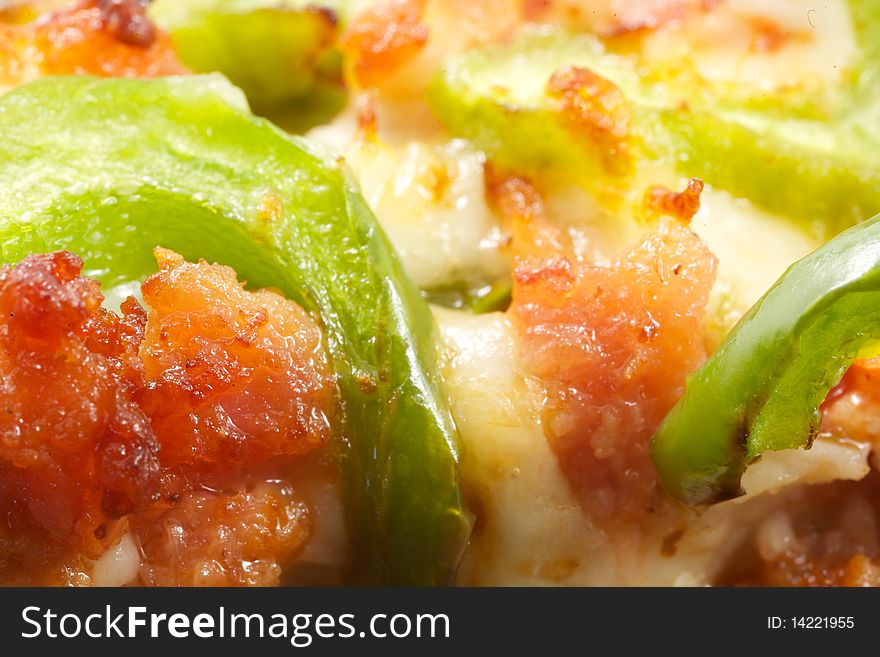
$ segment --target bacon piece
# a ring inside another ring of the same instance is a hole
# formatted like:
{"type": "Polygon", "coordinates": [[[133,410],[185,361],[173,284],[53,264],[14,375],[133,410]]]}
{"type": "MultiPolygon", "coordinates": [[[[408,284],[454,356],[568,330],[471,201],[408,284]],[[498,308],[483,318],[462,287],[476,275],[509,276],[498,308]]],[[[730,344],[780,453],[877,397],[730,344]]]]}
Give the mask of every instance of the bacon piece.
{"type": "Polygon", "coordinates": [[[800,550],[789,550],[777,558],[763,563],[759,569],[744,583],[761,586],[818,587],[842,586],[847,587],[873,587],[880,586],[880,565],[874,560],[863,554],[858,553],[845,560],[831,558],[813,557],[800,550]]]}
{"type": "Polygon", "coordinates": [[[323,444],[331,434],[326,412],[333,404],[333,386],[318,327],[302,308],[272,291],[245,292],[231,268],[203,263],[188,263],[170,251],[156,249],[160,270],[142,285],[143,299],[150,312],[141,353],[148,383],[141,400],[162,446],[162,462],[165,467],[182,467],[197,471],[227,470],[285,455],[305,454],[323,444]]]}
{"type": "Polygon", "coordinates": [[[296,496],[291,488],[278,483],[261,483],[250,490],[227,492],[194,490],[185,494],[179,502],[159,517],[139,526],[137,534],[145,557],[140,577],[145,584],[159,586],[273,586],[279,583],[283,563],[291,558],[309,536],[310,528],[309,510],[296,496]]]}
{"type": "Polygon", "coordinates": [[[704,187],[703,181],[697,178],[690,179],[685,189],[681,192],[674,192],[662,186],[652,186],[645,194],[645,206],[649,213],[656,215],[665,215],[675,218],[688,225],[700,208],[700,197],[704,187]]]}
{"type": "Polygon", "coordinates": [[[0,25],[0,84],[9,85],[21,84],[42,75],[87,74],[102,76],[152,77],[188,73],[177,58],[169,37],[158,30],[149,19],[142,4],[136,0],[84,0],[74,5],[49,13],[33,22],[20,25],[0,25]]]}
{"type": "Polygon", "coordinates": [[[158,31],[147,15],[144,5],[139,0],[102,0],[99,5],[103,9],[106,28],[122,43],[143,48],[149,48],[157,39],[158,31]]]}
{"type": "Polygon", "coordinates": [[[530,21],[537,22],[544,18],[547,13],[553,8],[553,0],[523,0],[522,9],[522,15],[525,20],[530,21]]]}
{"type": "Polygon", "coordinates": [[[497,41],[509,36],[522,21],[522,0],[380,0],[354,20],[341,40],[347,65],[346,76],[353,85],[366,88],[382,86],[384,98],[412,99],[423,96],[426,86],[447,59],[479,45],[497,41]]]}
{"type": "Polygon", "coordinates": [[[0,273],[0,490],[0,508],[13,532],[33,525],[52,539],[92,556],[99,554],[115,520],[150,502],[158,487],[158,447],[147,418],[134,399],[143,377],[135,352],[143,330],[144,315],[132,303],[126,305],[122,319],[101,309],[102,296],[97,282],[79,276],[83,261],[67,252],[29,257],[16,267],[4,267],[0,273]]]}
{"type": "Polygon", "coordinates": [[[566,235],[548,220],[545,214],[543,198],[528,178],[520,176],[505,176],[494,168],[490,163],[485,168],[485,179],[486,197],[496,214],[505,221],[505,230],[509,233],[515,257],[520,260],[526,259],[551,258],[569,249],[571,245],[566,235]]]}
{"type": "Polygon", "coordinates": [[[873,472],[860,481],[840,481],[788,492],[793,496],[787,503],[787,510],[778,522],[767,519],[774,527],[762,538],[763,528],[759,528],[752,549],[741,550],[730,566],[731,572],[720,577],[720,585],[797,586],[821,587],[830,586],[880,586],[880,521],[880,477],[873,472]]]}
{"type": "Polygon", "coordinates": [[[317,325],[299,306],[270,291],[246,292],[229,267],[187,262],[170,251],[156,249],[161,270],[141,286],[150,317],[133,298],[123,303],[121,317],[103,309],[98,282],[81,277],[82,260],[66,252],[28,257],[17,266],[0,268],[0,518],[0,577],[4,582],[32,584],[87,583],[90,563],[132,528],[143,544],[145,581],[152,583],[276,584],[283,564],[309,535],[308,510],[289,488],[291,459],[322,446],[331,434],[327,415],[335,401],[333,382],[317,325]],[[268,469],[270,477],[256,478],[251,473],[268,469]]]}
{"type": "Polygon", "coordinates": [[[565,473],[589,514],[597,522],[634,520],[655,502],[656,474],[648,453],[649,438],[683,391],[686,374],[696,369],[706,357],[704,313],[717,266],[714,257],[698,237],[680,223],[664,222],[656,232],[610,266],[591,265],[573,257],[560,230],[555,241],[547,236],[551,225],[540,215],[514,235],[526,245],[514,243],[519,255],[515,266],[513,300],[510,311],[521,330],[524,367],[544,382],[548,395],[543,414],[545,430],[565,473]],[[545,247],[534,250],[533,241],[540,241],[545,247]]]}
{"type": "MultiPolygon", "coordinates": [[[[545,213],[543,199],[529,179],[521,176],[505,176],[488,162],[485,167],[485,179],[487,198],[493,205],[493,209],[502,217],[515,224],[525,222],[533,222],[542,219],[545,213]]],[[[520,246],[528,246],[526,243],[520,246]]]]}
{"type": "Polygon", "coordinates": [[[757,16],[747,17],[746,21],[752,29],[754,34],[751,50],[757,53],[773,53],[778,51],[790,40],[795,38],[793,34],[775,21],[757,16]]]}
{"type": "Polygon", "coordinates": [[[828,433],[837,438],[853,440],[880,446],[880,377],[880,358],[856,360],[846,373],[840,383],[828,393],[822,407],[823,416],[821,427],[822,433],[828,433]]]}

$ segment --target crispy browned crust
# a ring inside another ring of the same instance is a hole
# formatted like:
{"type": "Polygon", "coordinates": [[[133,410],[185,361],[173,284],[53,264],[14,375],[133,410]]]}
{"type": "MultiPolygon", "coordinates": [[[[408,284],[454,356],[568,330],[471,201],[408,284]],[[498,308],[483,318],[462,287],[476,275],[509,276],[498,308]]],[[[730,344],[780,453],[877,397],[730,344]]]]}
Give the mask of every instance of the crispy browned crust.
{"type": "Polygon", "coordinates": [[[424,46],[428,38],[428,29],[422,21],[426,0],[385,0],[355,19],[343,37],[342,42],[348,61],[348,75],[353,83],[362,87],[371,87],[379,84],[416,55],[424,46]]]}
{"type": "Polygon", "coordinates": [[[550,78],[546,86],[547,95],[556,102],[558,111],[566,117],[577,137],[588,140],[599,152],[604,166],[609,173],[623,174],[633,166],[630,144],[631,134],[631,111],[622,92],[615,84],[590,69],[572,66],[566,66],[555,72],[550,78]]]}

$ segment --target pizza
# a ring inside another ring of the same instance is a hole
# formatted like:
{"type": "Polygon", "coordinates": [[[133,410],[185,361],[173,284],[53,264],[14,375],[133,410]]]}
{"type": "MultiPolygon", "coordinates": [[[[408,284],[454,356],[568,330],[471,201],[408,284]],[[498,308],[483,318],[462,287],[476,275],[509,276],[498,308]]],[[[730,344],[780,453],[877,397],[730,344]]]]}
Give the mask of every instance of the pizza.
{"type": "Polygon", "coordinates": [[[880,98],[880,7],[870,0],[834,0],[811,7],[793,0],[50,0],[0,3],[0,518],[0,585],[89,586],[465,585],[470,586],[870,586],[880,583],[880,358],[880,98]]]}

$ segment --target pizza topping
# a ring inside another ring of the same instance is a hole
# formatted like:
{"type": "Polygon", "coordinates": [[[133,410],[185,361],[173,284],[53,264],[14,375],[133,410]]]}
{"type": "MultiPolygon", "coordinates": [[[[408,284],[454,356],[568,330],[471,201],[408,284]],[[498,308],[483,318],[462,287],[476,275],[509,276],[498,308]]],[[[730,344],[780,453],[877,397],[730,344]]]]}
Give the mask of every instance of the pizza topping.
{"type": "Polygon", "coordinates": [[[383,0],[355,19],[344,37],[344,47],[350,59],[351,77],[359,85],[365,87],[373,86],[387,77],[422,49],[428,38],[428,29],[421,21],[427,0],[383,0]]]}
{"type": "Polygon", "coordinates": [[[144,584],[155,586],[271,586],[278,584],[282,573],[282,565],[289,561],[304,544],[311,531],[310,510],[296,495],[292,488],[280,483],[269,481],[231,492],[200,490],[189,491],[157,518],[151,518],[137,527],[138,541],[144,553],[144,565],[139,573],[144,584]]]}
{"type": "Polygon", "coordinates": [[[566,66],[556,71],[547,82],[547,95],[559,102],[559,109],[573,125],[576,133],[585,137],[601,155],[604,162],[609,171],[620,173],[629,167],[629,149],[627,141],[630,136],[631,113],[621,90],[610,81],[590,69],[572,66],[566,66]]]}
{"type": "Polygon", "coordinates": [[[548,395],[544,410],[545,431],[560,460],[560,465],[594,521],[604,522],[637,516],[650,506],[656,494],[656,475],[647,451],[651,435],[684,390],[685,377],[706,359],[704,314],[715,272],[715,258],[688,228],[672,222],[664,223],[640,244],[608,266],[590,264],[567,254],[564,238],[548,239],[545,223],[531,219],[534,238],[528,240],[528,229],[518,232],[528,255],[517,259],[511,312],[521,327],[525,367],[544,382],[548,395]],[[550,248],[534,250],[534,242],[542,242],[550,248]]]}
{"type": "Polygon", "coordinates": [[[123,304],[121,317],[104,309],[98,282],[81,276],[82,260],[66,252],[32,256],[0,273],[0,511],[7,519],[0,573],[8,562],[42,582],[65,563],[87,571],[83,560],[95,559],[133,525],[142,540],[148,583],[269,583],[278,579],[282,564],[308,536],[307,509],[287,485],[283,460],[318,449],[330,436],[328,417],[335,402],[333,383],[317,326],[299,306],[270,291],[245,292],[231,269],[203,262],[193,264],[166,250],[156,250],[161,269],[141,287],[149,315],[131,298],[123,304]],[[246,473],[271,461],[269,483],[255,483],[246,473]],[[182,541],[186,547],[157,540],[159,535],[182,541]],[[41,542],[48,546],[31,554],[32,544],[41,542]],[[221,563],[217,572],[206,570],[208,563],[221,563]]]}
{"type": "Polygon", "coordinates": [[[143,384],[143,371],[136,358],[137,343],[143,334],[144,315],[136,306],[127,305],[121,318],[100,308],[102,297],[96,282],[79,277],[82,261],[66,252],[31,256],[15,267],[4,267],[0,276],[0,367],[3,382],[0,391],[0,504],[13,525],[30,525],[92,557],[100,553],[103,538],[116,520],[151,501],[158,488],[158,445],[147,416],[137,402],[137,392],[143,384]]]}
{"type": "MultiPolygon", "coordinates": [[[[365,580],[403,584],[449,583],[471,525],[462,505],[458,476],[458,440],[438,371],[434,321],[427,304],[408,278],[348,170],[336,157],[251,115],[241,93],[219,76],[184,76],[147,81],[117,78],[112,80],[76,77],[52,78],[19,88],[0,98],[0,133],[9,134],[0,161],[7,192],[0,204],[0,235],[7,260],[60,247],[82,251],[115,291],[153,272],[145,253],[159,243],[195,258],[206,257],[226,263],[253,285],[273,285],[319,320],[339,394],[340,462],[356,572],[365,580]],[[64,181],[48,175],[64,161],[64,181]],[[35,205],[52,211],[32,212],[35,205]]],[[[296,316],[262,298],[257,305],[242,302],[241,314],[196,313],[178,325],[174,313],[187,309],[177,289],[165,294],[163,285],[145,290],[145,299],[169,329],[170,358],[145,353],[150,394],[156,383],[193,413],[181,418],[181,440],[169,439],[161,426],[175,411],[143,403],[155,417],[156,436],[181,467],[207,478],[223,458],[249,459],[300,453],[319,442],[301,430],[324,424],[319,413],[308,415],[299,400],[326,398],[322,390],[298,388],[300,382],[322,382],[320,363],[285,360],[277,330],[309,338],[296,316]],[[263,400],[242,393],[237,375],[249,369],[263,400]],[[254,432],[254,443],[238,444],[239,431],[254,432]],[[208,331],[200,338],[189,333],[188,320],[208,331]]],[[[223,278],[214,269],[192,298],[201,312],[223,278]]],[[[170,267],[156,281],[186,281],[187,267],[170,267]]],[[[216,297],[236,300],[239,293],[228,289],[216,297]]]]}
{"type": "Polygon", "coordinates": [[[157,40],[157,31],[154,25],[147,15],[143,4],[138,0],[101,0],[100,4],[107,29],[122,43],[143,48],[149,48],[157,40]]]}
{"type": "Polygon", "coordinates": [[[862,350],[875,344],[879,319],[875,310],[880,280],[880,217],[876,217],[842,233],[790,267],[741,320],[700,370],[689,378],[685,394],[663,422],[654,439],[652,454],[664,484],[671,493],[692,504],[719,501],[742,493],[740,481],[746,468],[767,452],[810,446],[821,430],[820,406],[862,350]]]}
{"type": "Polygon", "coordinates": [[[303,454],[319,447],[330,438],[330,424],[326,414],[333,404],[333,385],[319,329],[303,309],[272,291],[245,291],[231,268],[202,263],[187,263],[173,251],[156,250],[160,271],[146,280],[141,288],[149,316],[141,351],[147,384],[141,401],[161,442],[163,465],[201,470],[229,469],[283,455],[303,454]]]}
{"type": "Polygon", "coordinates": [[[0,25],[0,74],[0,85],[16,85],[44,75],[85,74],[104,76],[151,77],[186,73],[187,69],[179,62],[168,38],[156,29],[137,0],[83,0],[75,4],[46,14],[35,21],[19,25],[0,25]]]}
{"type": "Polygon", "coordinates": [[[673,192],[663,186],[653,186],[646,192],[645,204],[649,213],[657,215],[664,215],[674,217],[684,223],[688,224],[700,209],[700,196],[704,187],[703,181],[697,178],[690,179],[682,192],[673,192]]]}

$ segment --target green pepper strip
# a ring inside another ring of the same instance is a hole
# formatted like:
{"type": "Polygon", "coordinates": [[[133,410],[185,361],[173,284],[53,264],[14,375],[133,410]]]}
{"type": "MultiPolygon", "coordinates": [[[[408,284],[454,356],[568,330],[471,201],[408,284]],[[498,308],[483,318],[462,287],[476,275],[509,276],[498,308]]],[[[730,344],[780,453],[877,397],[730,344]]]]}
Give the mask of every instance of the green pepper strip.
{"type": "Polygon", "coordinates": [[[740,478],[748,465],[756,461],[764,452],[809,446],[819,431],[821,416],[819,409],[829,390],[836,385],[863,347],[880,338],[880,215],[844,232],[792,266],[746,314],[701,369],[688,378],[685,393],[653,437],[652,456],[662,482],[673,495],[690,504],[713,502],[741,494],[740,478]]]}
{"type": "Polygon", "coordinates": [[[342,26],[351,8],[338,0],[154,0],[149,7],[149,14],[161,28],[170,34],[180,59],[194,71],[200,73],[221,72],[245,92],[254,111],[293,131],[301,131],[328,120],[345,105],[346,95],[342,81],[342,54],[336,46],[342,26]]]}
{"type": "Polygon", "coordinates": [[[628,189],[630,168],[622,167],[623,174],[606,170],[603,158],[608,154],[577,133],[545,89],[552,74],[567,65],[590,69],[615,84],[625,96],[630,113],[634,160],[666,162],[686,177],[696,177],[785,216],[811,218],[808,228],[819,237],[830,237],[880,210],[880,166],[876,146],[880,137],[875,128],[880,111],[876,90],[879,4],[872,0],[851,1],[863,55],[854,74],[858,84],[846,82],[821,91],[827,97],[819,118],[796,118],[808,102],[801,96],[779,98],[779,106],[762,111],[725,98],[703,98],[704,89],[677,89],[674,84],[652,84],[631,58],[608,52],[600,42],[583,34],[523,30],[509,41],[472,50],[450,60],[429,88],[429,101],[449,132],[469,138],[502,168],[538,176],[552,175],[603,192],[628,189]]]}
{"type": "Polygon", "coordinates": [[[219,76],[194,76],[144,81],[79,77],[47,79],[20,88],[0,99],[0,173],[4,187],[0,207],[0,260],[12,263],[31,253],[65,248],[83,256],[89,274],[99,277],[107,287],[141,279],[156,269],[150,251],[157,244],[173,249],[190,259],[203,258],[232,266],[252,287],[272,286],[319,315],[338,379],[342,404],[343,468],[360,582],[425,585],[449,583],[471,529],[459,496],[458,437],[443,394],[435,355],[435,327],[431,313],[408,278],[343,164],[249,113],[241,93],[219,76]]]}

